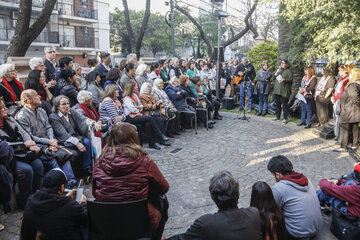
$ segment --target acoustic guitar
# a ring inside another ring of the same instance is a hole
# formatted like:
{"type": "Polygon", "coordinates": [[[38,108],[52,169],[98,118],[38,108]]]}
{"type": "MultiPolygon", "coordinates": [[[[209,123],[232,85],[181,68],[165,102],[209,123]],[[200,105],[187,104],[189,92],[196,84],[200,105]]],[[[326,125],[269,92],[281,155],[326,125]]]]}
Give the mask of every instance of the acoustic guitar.
{"type": "Polygon", "coordinates": [[[238,76],[234,75],[234,82],[235,84],[239,84],[243,79],[244,78],[243,73],[244,72],[240,71],[237,73],[241,76],[238,76]]]}

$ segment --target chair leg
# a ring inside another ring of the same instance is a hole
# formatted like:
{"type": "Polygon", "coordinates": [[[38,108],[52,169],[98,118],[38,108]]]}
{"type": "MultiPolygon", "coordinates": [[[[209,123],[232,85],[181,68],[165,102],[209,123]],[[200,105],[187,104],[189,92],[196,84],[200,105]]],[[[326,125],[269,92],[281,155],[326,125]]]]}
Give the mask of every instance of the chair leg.
{"type": "Polygon", "coordinates": [[[197,134],[197,118],[196,111],[194,116],[195,122],[195,134],[197,134]]]}
{"type": "Polygon", "coordinates": [[[208,115],[208,111],[206,109],[206,128],[208,131],[208,118],[209,120],[208,115]]]}

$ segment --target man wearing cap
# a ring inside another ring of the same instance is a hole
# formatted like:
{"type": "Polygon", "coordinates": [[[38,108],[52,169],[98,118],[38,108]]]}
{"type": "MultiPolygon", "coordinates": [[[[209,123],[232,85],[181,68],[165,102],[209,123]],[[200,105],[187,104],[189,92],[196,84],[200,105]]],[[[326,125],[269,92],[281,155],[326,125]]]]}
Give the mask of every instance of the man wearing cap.
{"type": "Polygon", "coordinates": [[[360,182],[360,167],[359,163],[355,163],[353,171],[343,176],[336,180],[332,180],[322,179],[319,183],[320,188],[317,192],[318,197],[322,206],[326,205],[329,206],[338,208],[342,212],[346,214],[354,215],[360,218],[360,189],[358,185],[360,182]]]}
{"type": "Polygon", "coordinates": [[[248,98],[248,109],[247,107],[249,114],[251,111],[252,106],[252,102],[253,80],[254,80],[256,75],[255,70],[252,64],[248,62],[248,61],[247,57],[242,57],[241,62],[237,67],[235,71],[234,76],[238,76],[243,78],[239,84],[240,92],[240,97],[239,110],[240,110],[244,109],[245,105],[245,90],[248,98]]]}
{"type": "Polygon", "coordinates": [[[76,239],[83,239],[83,228],[87,226],[87,220],[86,198],[83,194],[81,203],[79,203],[74,200],[76,196],[76,190],[72,190],[64,196],[64,185],[67,181],[65,173],[59,168],[54,168],[45,174],[43,181],[43,187],[35,193],[29,197],[24,212],[21,231],[22,240],[35,239],[39,233],[47,239],[65,239],[69,240],[76,239]]]}
{"type": "Polygon", "coordinates": [[[309,179],[302,174],[294,171],[292,163],[284,156],[280,155],[271,158],[267,166],[268,170],[273,174],[277,182],[272,189],[275,201],[284,214],[286,227],[289,233],[289,239],[295,239],[310,238],[315,236],[321,225],[322,219],[319,201],[313,186],[309,179]]]}
{"type": "Polygon", "coordinates": [[[103,88],[106,81],[106,76],[108,72],[110,69],[111,58],[110,57],[110,53],[108,53],[104,52],[100,54],[101,63],[97,65],[94,71],[99,73],[101,78],[100,85],[103,88]]]}

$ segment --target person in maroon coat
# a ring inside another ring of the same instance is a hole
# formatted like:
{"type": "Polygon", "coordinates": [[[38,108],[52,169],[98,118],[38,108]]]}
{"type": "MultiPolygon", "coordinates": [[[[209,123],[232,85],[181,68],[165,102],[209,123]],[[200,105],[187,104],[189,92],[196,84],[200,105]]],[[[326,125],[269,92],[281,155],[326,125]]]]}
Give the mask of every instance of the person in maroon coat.
{"type": "Polygon", "coordinates": [[[354,171],[347,174],[336,180],[329,180],[323,179],[319,182],[320,190],[316,191],[321,205],[326,205],[339,208],[341,212],[359,217],[360,217],[360,186],[359,188],[360,180],[360,163],[356,163],[354,167],[354,171]],[[347,204],[344,203],[347,202],[347,204]]]}
{"type": "MultiPolygon", "coordinates": [[[[93,195],[97,201],[108,202],[119,202],[132,201],[144,199],[148,199],[150,191],[154,191],[161,195],[167,193],[169,189],[169,185],[154,161],[148,156],[146,151],[139,145],[139,140],[138,135],[135,129],[131,124],[123,123],[113,127],[110,132],[109,138],[99,158],[94,165],[92,183],[92,191],[93,195]]],[[[151,225],[153,232],[157,232],[160,222],[162,216],[159,210],[155,208],[152,203],[148,200],[148,206],[151,225]]]]}

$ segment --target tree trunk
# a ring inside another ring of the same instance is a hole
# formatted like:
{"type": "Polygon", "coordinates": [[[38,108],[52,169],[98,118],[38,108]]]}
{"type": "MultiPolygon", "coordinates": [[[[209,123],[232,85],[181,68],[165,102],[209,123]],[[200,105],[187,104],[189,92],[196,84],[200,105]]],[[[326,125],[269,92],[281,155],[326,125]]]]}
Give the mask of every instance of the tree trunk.
{"type": "Polygon", "coordinates": [[[288,39],[287,34],[289,31],[289,25],[287,21],[282,17],[280,16],[283,10],[284,11],[285,10],[285,6],[282,4],[280,4],[279,9],[279,18],[278,22],[279,24],[278,43],[278,55],[277,53],[278,61],[279,66],[280,64],[281,59],[285,58],[290,49],[290,42],[288,39]]]}
{"type": "Polygon", "coordinates": [[[44,7],[36,21],[30,26],[30,22],[32,10],[32,0],[21,0],[19,6],[19,14],[16,26],[14,35],[10,42],[10,45],[7,51],[7,56],[16,56],[23,57],[26,53],[32,42],[37,38],[44,28],[48,23],[51,14],[55,6],[56,0],[46,0],[44,7]]]}
{"type": "Polygon", "coordinates": [[[135,39],[131,24],[130,20],[129,11],[128,7],[127,0],[123,0],[124,11],[125,19],[126,28],[128,33],[128,37],[130,41],[128,43],[130,47],[131,51],[129,52],[134,52],[133,43],[135,43],[135,39]]]}
{"type": "Polygon", "coordinates": [[[144,17],[142,22],[142,26],[141,26],[138,38],[135,45],[135,53],[138,59],[140,58],[140,51],[142,43],[147,27],[150,16],[150,0],[146,0],[146,7],[144,17]]]}

